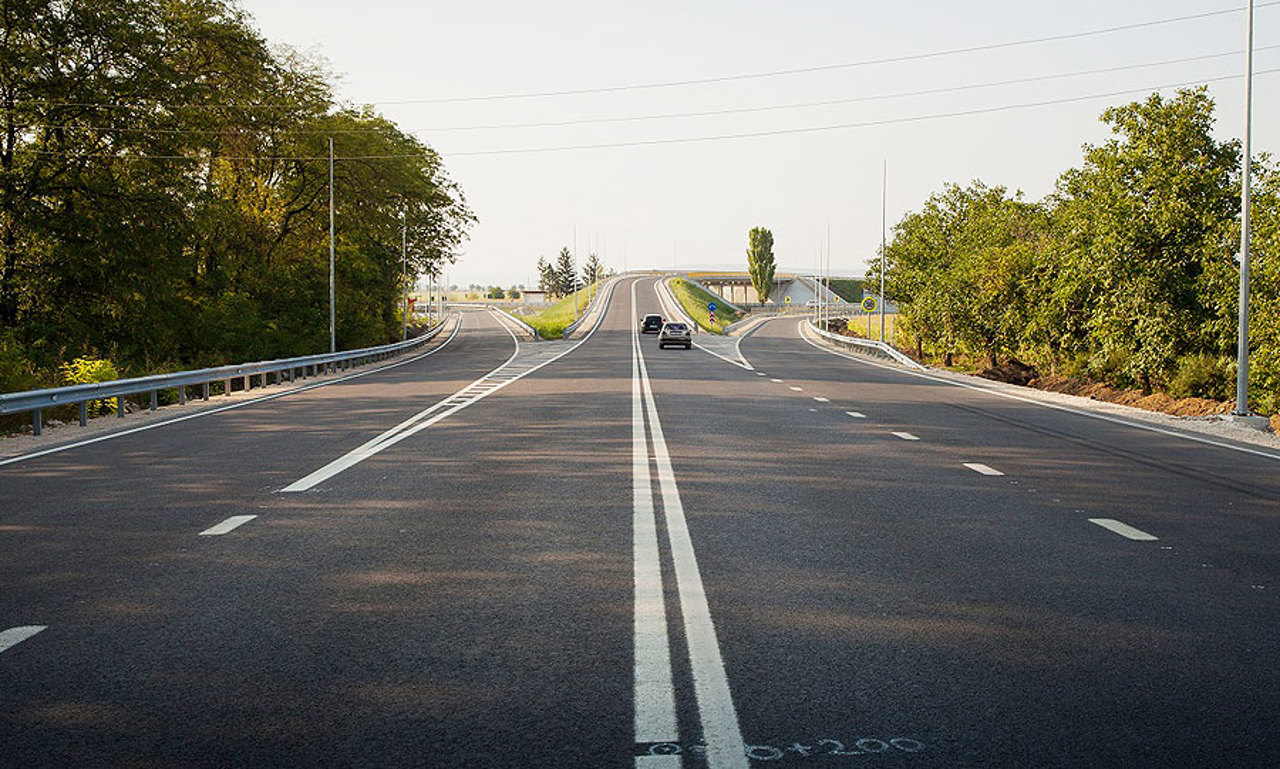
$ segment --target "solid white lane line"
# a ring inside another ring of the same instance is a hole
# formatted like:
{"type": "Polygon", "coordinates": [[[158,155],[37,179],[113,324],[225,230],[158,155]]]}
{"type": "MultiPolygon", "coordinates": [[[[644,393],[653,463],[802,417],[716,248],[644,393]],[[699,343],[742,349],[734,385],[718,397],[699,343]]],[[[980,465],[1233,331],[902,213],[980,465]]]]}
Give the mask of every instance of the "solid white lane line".
{"type": "Polygon", "coordinates": [[[242,525],[256,518],[258,515],[239,515],[232,516],[218,524],[199,533],[202,536],[211,536],[222,535],[230,532],[242,525]]]}
{"type": "Polygon", "coordinates": [[[647,410],[668,533],[694,683],[695,694],[706,747],[706,761],[709,769],[749,769],[740,728],[716,633],[657,409],[642,349],[637,356],[647,410]]]}
{"type": "MultiPolygon", "coordinates": [[[[639,340],[633,336],[632,365],[633,530],[634,586],[634,720],[635,742],[679,742],[670,654],[669,631],[665,608],[657,527],[649,460],[638,358],[639,340]]],[[[680,756],[662,756],[669,762],[660,766],[681,766],[680,756]]],[[[635,308],[635,281],[631,288],[631,307],[635,308]]],[[[641,763],[638,756],[636,766],[654,766],[655,762],[641,763]]]]}
{"type": "Polygon", "coordinates": [[[911,433],[907,432],[892,432],[891,434],[903,440],[908,441],[916,441],[920,440],[917,436],[911,433]]]}
{"type": "Polygon", "coordinates": [[[963,463],[963,466],[983,475],[990,476],[1002,476],[1004,473],[985,464],[979,463],[963,463]]]}
{"type": "Polygon", "coordinates": [[[49,626],[37,625],[21,626],[8,629],[0,632],[0,653],[1,653],[18,644],[45,630],[49,626]]]}
{"type": "Polygon", "coordinates": [[[1177,438],[1274,460],[1280,460],[1280,453],[1248,448],[1136,421],[1047,402],[1011,393],[1007,393],[974,384],[953,381],[936,376],[871,361],[824,347],[808,337],[802,320],[800,335],[805,342],[823,352],[866,365],[924,379],[943,384],[981,392],[990,395],[1026,403],[1083,417],[1112,423],[1177,438]]]}
{"type": "Polygon", "coordinates": [[[830,403],[829,399],[825,397],[814,396],[813,400],[817,402],[824,403],[830,403]]]}
{"type": "Polygon", "coordinates": [[[855,411],[846,411],[845,413],[852,418],[863,419],[867,417],[864,413],[855,411]]]}
{"type": "Polygon", "coordinates": [[[407,359],[372,369],[320,382],[308,384],[281,392],[242,401],[120,431],[64,445],[0,460],[0,466],[16,463],[161,427],[221,413],[363,377],[416,362],[445,348],[457,335],[461,327],[460,317],[456,322],[450,336],[438,346],[426,352],[407,359]]]}
{"type": "Polygon", "coordinates": [[[798,386],[790,386],[789,389],[793,391],[799,392],[802,391],[802,388],[798,386]]]}
{"type": "Polygon", "coordinates": [[[1131,540],[1140,541],[1157,541],[1158,537],[1145,532],[1116,520],[1112,519],[1096,518],[1089,518],[1089,522],[1093,523],[1131,540]]]}

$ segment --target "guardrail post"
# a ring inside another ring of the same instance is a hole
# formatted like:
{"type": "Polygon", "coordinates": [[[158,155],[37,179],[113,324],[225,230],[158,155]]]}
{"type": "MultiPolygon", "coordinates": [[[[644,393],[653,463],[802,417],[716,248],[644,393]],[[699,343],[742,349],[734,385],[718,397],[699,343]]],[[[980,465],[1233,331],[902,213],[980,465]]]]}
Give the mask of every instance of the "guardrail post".
{"type": "Polygon", "coordinates": [[[87,426],[87,402],[82,400],[79,404],[79,423],[81,427],[87,426]]]}
{"type": "Polygon", "coordinates": [[[125,401],[123,395],[119,395],[116,399],[117,403],[117,414],[118,418],[123,419],[125,414],[125,401]]]}
{"type": "Polygon", "coordinates": [[[229,378],[223,381],[224,387],[224,396],[229,398],[232,394],[232,380],[229,378]]]}
{"type": "Polygon", "coordinates": [[[210,396],[210,383],[206,381],[202,383],[202,400],[208,401],[210,396]]]}
{"type": "Polygon", "coordinates": [[[33,411],[33,436],[39,436],[42,434],[42,412],[39,408],[33,411]]]}
{"type": "Polygon", "coordinates": [[[186,385],[178,386],[179,405],[185,405],[187,401],[186,385]]]}
{"type": "Polygon", "coordinates": [[[158,391],[152,390],[150,393],[150,411],[155,412],[158,406],[158,391]]]}
{"type": "Polygon", "coordinates": [[[245,375],[243,378],[243,388],[247,393],[251,388],[251,379],[249,375],[245,375]]]}

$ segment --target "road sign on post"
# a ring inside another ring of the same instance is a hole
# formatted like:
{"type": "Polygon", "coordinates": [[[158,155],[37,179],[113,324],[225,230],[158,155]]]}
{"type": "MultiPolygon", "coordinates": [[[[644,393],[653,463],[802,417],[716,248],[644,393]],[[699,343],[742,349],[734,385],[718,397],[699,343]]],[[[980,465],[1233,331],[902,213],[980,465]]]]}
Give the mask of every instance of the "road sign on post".
{"type": "Polygon", "coordinates": [[[875,297],[867,296],[862,301],[861,305],[863,309],[867,314],[867,338],[871,340],[871,323],[872,313],[875,311],[877,304],[875,297]]]}
{"type": "Polygon", "coordinates": [[[714,314],[717,308],[717,304],[713,301],[709,302],[707,306],[708,312],[714,314]]]}

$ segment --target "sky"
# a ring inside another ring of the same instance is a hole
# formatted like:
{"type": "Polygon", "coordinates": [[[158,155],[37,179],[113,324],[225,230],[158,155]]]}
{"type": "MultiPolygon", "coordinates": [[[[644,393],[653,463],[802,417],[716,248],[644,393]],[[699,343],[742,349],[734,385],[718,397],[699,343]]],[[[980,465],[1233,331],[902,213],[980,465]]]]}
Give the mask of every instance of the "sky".
{"type": "MultiPolygon", "coordinates": [[[[327,61],[340,103],[371,106],[437,150],[479,220],[447,278],[452,284],[537,284],[536,260],[575,246],[580,258],[594,250],[614,269],[744,269],[748,231],[758,225],[772,230],[780,271],[813,272],[825,254],[833,274],[860,277],[881,243],[882,204],[890,227],[946,184],[980,180],[1041,199],[1064,170],[1081,165],[1083,144],[1106,142],[1110,130],[1098,120],[1102,110],[1191,82],[1206,83],[1217,104],[1216,134],[1225,140],[1243,135],[1246,3],[1205,0],[946,1],[787,0],[516,2],[405,2],[401,0],[240,0],[264,38],[327,61]],[[1085,33],[1215,12],[1219,15],[1080,36],[1085,33]],[[740,77],[802,69],[808,72],[740,77]]],[[[1276,98],[1280,65],[1280,2],[1260,1],[1255,12],[1254,151],[1275,151],[1280,112],[1276,98]]]]}

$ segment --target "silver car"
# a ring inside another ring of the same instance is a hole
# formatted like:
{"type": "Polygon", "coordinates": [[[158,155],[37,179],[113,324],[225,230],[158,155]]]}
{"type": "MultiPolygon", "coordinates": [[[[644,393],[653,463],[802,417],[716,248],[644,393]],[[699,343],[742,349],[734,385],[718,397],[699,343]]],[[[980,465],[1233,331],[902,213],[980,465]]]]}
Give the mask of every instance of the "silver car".
{"type": "Polygon", "coordinates": [[[666,322],[662,327],[659,334],[659,345],[660,349],[669,345],[684,346],[687,350],[692,348],[691,330],[687,324],[679,322],[666,322]]]}

